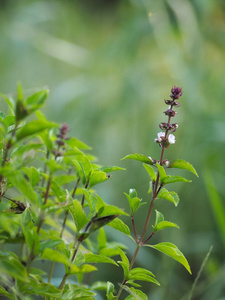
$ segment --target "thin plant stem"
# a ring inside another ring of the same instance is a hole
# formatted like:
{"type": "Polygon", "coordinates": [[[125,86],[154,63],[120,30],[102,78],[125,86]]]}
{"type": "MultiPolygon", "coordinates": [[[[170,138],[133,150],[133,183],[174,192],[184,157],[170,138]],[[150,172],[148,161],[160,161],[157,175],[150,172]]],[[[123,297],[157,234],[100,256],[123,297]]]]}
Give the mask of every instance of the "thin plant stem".
{"type": "MultiPolygon", "coordinates": [[[[11,136],[8,141],[6,145],[6,149],[4,155],[1,166],[2,168],[4,167],[6,162],[7,162],[8,157],[8,153],[12,145],[12,140],[16,132],[18,126],[18,122],[16,122],[15,125],[14,130],[12,132],[11,136]]],[[[1,173],[0,178],[0,184],[1,188],[0,199],[0,203],[2,198],[2,197],[4,193],[3,194],[2,188],[2,184],[3,176],[1,173]]]]}
{"type": "MultiPolygon", "coordinates": [[[[60,238],[62,238],[66,223],[69,213],[69,212],[68,208],[65,212],[65,214],[61,230],[60,234],[60,238]]],[[[73,199],[75,195],[81,179],[79,176],[77,180],[71,196],[72,196],[73,199]]],[[[52,282],[51,281],[51,279],[53,272],[55,264],[55,262],[53,262],[51,266],[51,267],[48,279],[48,283],[52,282]]]]}
{"type": "Polygon", "coordinates": [[[68,272],[64,274],[63,278],[58,288],[59,289],[61,289],[61,291],[64,287],[67,279],[70,273],[71,267],[74,261],[80,245],[81,243],[81,241],[78,241],[76,244],[75,249],[74,247],[74,252],[72,257],[70,266],[68,268],[68,272]]]}
{"type": "MultiPolygon", "coordinates": [[[[83,207],[85,199],[85,194],[83,194],[81,203],[82,207],[83,207]]],[[[85,185],[85,188],[86,190],[89,184],[89,179],[88,179],[85,185]]]]}
{"type": "MultiPolygon", "coordinates": [[[[142,246],[155,234],[153,233],[143,242],[144,237],[148,227],[152,212],[156,198],[158,194],[162,187],[161,183],[159,187],[159,181],[160,177],[159,175],[159,171],[158,171],[156,180],[154,184],[153,185],[152,198],[147,216],[144,226],[141,236],[141,237],[138,241],[136,237],[137,236],[136,231],[134,229],[134,233],[137,243],[136,249],[133,256],[132,261],[131,261],[129,270],[131,270],[134,264],[140,248],[142,246]]],[[[121,285],[117,295],[116,298],[118,300],[122,292],[123,288],[123,287],[126,283],[126,279],[124,275],[123,281],[121,285]]],[[[160,165],[164,164],[163,163],[163,158],[165,150],[165,146],[162,146],[162,149],[160,159],[160,165]]],[[[168,128],[165,133],[165,137],[166,139],[169,131],[169,129],[168,128]]],[[[168,124],[170,124],[171,118],[169,115],[168,120],[168,124]]],[[[170,109],[172,109],[173,105],[171,105],[170,109]]],[[[133,222],[133,217],[132,219],[132,224],[133,222]]]]}
{"type": "Polygon", "coordinates": [[[137,236],[135,224],[134,220],[134,216],[132,215],[131,217],[133,228],[134,233],[136,241],[137,243],[138,241],[138,237],[137,236]]]}

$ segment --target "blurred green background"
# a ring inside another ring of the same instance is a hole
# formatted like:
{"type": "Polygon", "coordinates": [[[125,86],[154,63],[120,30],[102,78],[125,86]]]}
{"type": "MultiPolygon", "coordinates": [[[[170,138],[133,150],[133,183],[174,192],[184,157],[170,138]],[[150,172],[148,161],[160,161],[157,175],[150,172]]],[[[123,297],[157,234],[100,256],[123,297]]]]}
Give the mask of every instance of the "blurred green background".
{"type": "MultiPolygon", "coordinates": [[[[152,240],[152,244],[162,241],[174,242],[188,259],[193,273],[192,277],[178,264],[170,259],[148,249],[143,249],[137,260],[136,265],[147,267],[155,274],[162,286],[142,285],[150,300],[185,300],[197,275],[203,260],[212,244],[213,250],[201,276],[192,300],[225,300],[225,203],[224,199],[225,111],[225,0],[219,0],[79,0],[50,0],[46,1],[30,0],[0,0],[0,91],[5,94],[16,91],[16,81],[21,81],[27,93],[48,86],[51,92],[44,110],[50,120],[67,123],[70,128],[70,133],[90,145],[102,165],[118,165],[127,169],[116,174],[107,182],[99,186],[98,191],[107,203],[117,204],[128,211],[127,201],[123,193],[128,192],[129,188],[136,188],[139,196],[148,201],[148,175],[141,165],[132,161],[120,161],[121,158],[130,153],[141,153],[159,159],[160,149],[154,141],[157,135],[159,122],[166,121],[163,111],[167,108],[164,103],[164,99],[169,97],[171,87],[175,85],[182,86],[184,92],[176,119],[180,128],[175,132],[177,143],[166,150],[166,158],[170,160],[181,158],[191,162],[199,174],[199,178],[186,174],[194,182],[190,184],[174,184],[173,189],[179,193],[181,201],[178,207],[174,208],[171,203],[160,202],[156,204],[156,208],[163,213],[166,219],[180,225],[181,230],[172,229],[161,232],[152,240]]],[[[103,280],[107,278],[116,284],[122,280],[122,271],[114,267],[101,267],[92,280],[103,280]]],[[[129,252],[132,256],[134,246],[121,235],[111,229],[108,233],[110,238],[127,244],[129,252]]],[[[140,230],[146,210],[145,206],[136,218],[137,226],[140,230]]],[[[177,170],[176,174],[184,175],[182,171],[177,170]]],[[[124,222],[131,223],[125,217],[124,222]]]]}

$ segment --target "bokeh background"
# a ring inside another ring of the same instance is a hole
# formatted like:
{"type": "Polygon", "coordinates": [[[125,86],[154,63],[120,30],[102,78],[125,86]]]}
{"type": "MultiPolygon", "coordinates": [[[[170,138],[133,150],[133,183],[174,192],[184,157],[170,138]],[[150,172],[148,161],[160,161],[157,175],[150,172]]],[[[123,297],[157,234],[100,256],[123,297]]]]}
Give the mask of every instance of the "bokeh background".
{"type": "MultiPolygon", "coordinates": [[[[181,158],[191,162],[199,174],[199,178],[186,174],[194,182],[190,184],[174,184],[173,188],[179,193],[181,201],[178,207],[174,208],[171,203],[158,202],[155,207],[163,213],[166,219],[179,224],[181,230],[171,229],[159,233],[152,242],[168,241],[176,244],[189,260],[193,274],[189,275],[184,268],[169,258],[148,249],[143,249],[135,265],[149,268],[161,283],[161,288],[150,284],[143,284],[144,289],[150,300],[186,300],[203,261],[212,244],[213,249],[201,275],[192,299],[197,300],[225,300],[225,193],[224,189],[225,175],[224,171],[225,137],[225,0],[55,0],[42,1],[34,0],[0,0],[0,92],[5,93],[13,93],[16,89],[16,82],[21,81],[27,93],[47,86],[50,90],[50,96],[44,111],[50,120],[67,123],[70,128],[70,133],[93,147],[93,154],[98,157],[98,164],[124,166],[126,171],[114,173],[110,180],[98,187],[98,191],[107,203],[116,204],[128,211],[127,201],[123,193],[134,187],[145,201],[149,201],[148,188],[148,176],[142,165],[132,161],[120,161],[121,158],[130,153],[141,153],[157,159],[160,155],[160,147],[153,141],[159,131],[158,123],[166,120],[163,112],[166,108],[163,100],[169,97],[171,87],[175,85],[182,86],[184,92],[176,119],[179,125],[176,135],[176,144],[166,149],[166,157],[170,160],[181,158]]],[[[114,267],[100,266],[100,272],[93,276],[91,280],[104,280],[106,277],[116,285],[122,280],[122,271],[114,267]]],[[[125,243],[128,248],[128,253],[132,255],[134,247],[123,235],[108,229],[109,239],[125,243]]],[[[136,217],[137,227],[141,228],[146,209],[144,207],[136,217]]],[[[184,175],[184,172],[177,170],[176,174],[184,175]]],[[[124,218],[129,225],[131,220],[124,218]]]]}

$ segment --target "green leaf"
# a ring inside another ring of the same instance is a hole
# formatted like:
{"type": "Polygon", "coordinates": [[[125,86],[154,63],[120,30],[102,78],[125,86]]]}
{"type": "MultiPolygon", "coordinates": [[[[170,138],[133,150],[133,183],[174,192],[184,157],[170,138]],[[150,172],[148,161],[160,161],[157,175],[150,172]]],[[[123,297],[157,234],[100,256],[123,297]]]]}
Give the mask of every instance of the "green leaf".
{"type": "Polygon", "coordinates": [[[13,125],[15,125],[16,119],[15,121],[15,116],[9,115],[5,117],[4,120],[5,124],[9,127],[13,125]]]}
{"type": "Polygon", "coordinates": [[[104,172],[107,173],[108,173],[120,170],[125,170],[125,168],[114,166],[103,166],[99,168],[99,170],[104,172]]]}
{"type": "Polygon", "coordinates": [[[95,171],[91,173],[89,182],[89,186],[90,188],[97,184],[101,183],[109,179],[109,178],[106,174],[105,172],[99,171],[95,171]]]}
{"type": "Polygon", "coordinates": [[[83,241],[85,239],[91,234],[100,228],[106,225],[118,216],[119,215],[107,215],[109,216],[99,217],[101,218],[96,218],[89,222],[85,227],[80,230],[79,235],[79,241],[83,241]]]}
{"type": "Polygon", "coordinates": [[[165,184],[180,182],[192,182],[192,181],[185,178],[181,176],[167,176],[165,179],[164,177],[163,184],[165,184]]]}
{"type": "Polygon", "coordinates": [[[52,248],[49,248],[45,249],[40,258],[40,259],[44,259],[56,262],[61,263],[65,265],[70,265],[70,260],[63,254],[56,250],[50,249],[52,248]]]}
{"type": "Polygon", "coordinates": [[[32,287],[32,290],[29,292],[32,294],[38,295],[42,295],[51,297],[55,297],[57,298],[61,296],[62,291],[58,289],[54,286],[49,283],[41,283],[36,286],[37,287],[32,287]]]}
{"type": "Polygon", "coordinates": [[[89,253],[88,254],[84,254],[85,262],[88,263],[106,263],[113,264],[117,266],[119,265],[112,259],[108,257],[101,255],[97,254],[93,254],[89,253]]]}
{"type": "Polygon", "coordinates": [[[130,189],[129,192],[129,196],[132,198],[137,197],[137,193],[135,189],[130,189]]]}
{"type": "Polygon", "coordinates": [[[26,282],[28,281],[27,277],[27,273],[26,269],[18,259],[13,256],[9,256],[11,257],[1,257],[0,264],[0,272],[4,274],[7,274],[13,278],[21,280],[22,282],[26,282]]]}
{"type": "Polygon", "coordinates": [[[90,147],[81,141],[74,137],[73,137],[71,138],[70,139],[66,141],[66,144],[71,147],[75,147],[79,149],[88,150],[89,150],[92,148],[90,147]]]}
{"type": "Polygon", "coordinates": [[[72,265],[71,266],[70,275],[82,273],[89,273],[97,270],[97,268],[95,266],[87,264],[85,264],[80,267],[79,267],[74,264],[72,265]]]}
{"type": "Polygon", "coordinates": [[[47,90],[42,90],[35,93],[28,97],[25,101],[26,106],[28,106],[30,111],[31,109],[32,111],[37,109],[44,104],[44,103],[48,96],[49,91],[47,90]]]}
{"type": "Polygon", "coordinates": [[[29,115],[29,112],[25,106],[23,101],[18,99],[16,103],[16,119],[17,123],[25,118],[29,115]]]}
{"type": "Polygon", "coordinates": [[[16,135],[17,141],[19,141],[30,136],[35,135],[45,130],[45,129],[49,129],[54,127],[58,127],[58,124],[55,123],[42,120],[35,120],[31,121],[17,131],[16,135]]]}
{"type": "Polygon", "coordinates": [[[76,227],[77,227],[77,231],[78,231],[88,223],[88,222],[87,218],[84,212],[80,202],[77,200],[73,200],[73,204],[70,208],[70,210],[74,219],[76,227]]]}
{"type": "Polygon", "coordinates": [[[125,193],[124,193],[126,196],[128,200],[130,208],[130,213],[132,217],[136,211],[137,211],[139,207],[145,204],[145,203],[146,202],[142,203],[142,200],[136,196],[133,196],[136,194],[137,195],[136,191],[132,189],[131,190],[130,188],[129,195],[125,193]]]}
{"type": "Polygon", "coordinates": [[[156,284],[160,286],[160,283],[154,278],[145,274],[137,273],[138,274],[130,275],[129,276],[129,280],[133,280],[131,281],[137,280],[151,282],[156,284]]]}
{"type": "Polygon", "coordinates": [[[171,202],[174,203],[175,206],[177,206],[179,202],[179,198],[175,192],[169,192],[167,189],[163,188],[163,190],[162,188],[158,194],[157,198],[159,199],[163,199],[171,202]]]}
{"type": "Polygon", "coordinates": [[[155,210],[156,214],[155,227],[159,224],[158,223],[165,221],[164,220],[164,215],[163,217],[162,213],[158,212],[160,211],[155,210]]]}
{"type": "Polygon", "coordinates": [[[160,222],[156,227],[154,226],[152,226],[154,230],[154,232],[156,232],[166,228],[174,227],[179,229],[179,226],[177,224],[167,221],[162,221],[164,222],[160,222]]]}
{"type": "Polygon", "coordinates": [[[81,167],[82,172],[81,177],[82,175],[82,183],[85,184],[86,184],[89,179],[90,175],[92,171],[92,166],[90,160],[86,157],[88,156],[83,155],[81,156],[80,156],[78,161],[81,167]]]}
{"type": "Polygon", "coordinates": [[[37,202],[37,195],[34,190],[31,184],[25,178],[22,173],[23,172],[17,171],[9,171],[6,176],[13,186],[17,188],[32,204],[36,204],[37,202]]]}
{"type": "Polygon", "coordinates": [[[32,186],[33,187],[37,185],[40,179],[40,175],[38,171],[35,167],[31,166],[33,167],[27,168],[29,167],[24,167],[23,170],[26,175],[27,175],[32,186]]]}
{"type": "Polygon", "coordinates": [[[103,200],[97,195],[97,198],[96,211],[98,211],[98,216],[102,216],[100,217],[111,215],[124,215],[128,216],[128,214],[126,213],[121,209],[116,206],[110,205],[105,204],[103,200]]]}
{"type": "Polygon", "coordinates": [[[174,227],[179,229],[179,226],[176,224],[171,222],[165,221],[164,222],[164,217],[159,211],[155,210],[156,212],[156,219],[155,224],[156,225],[152,226],[155,233],[156,232],[163,229],[171,227],[174,227]]]}
{"type": "Polygon", "coordinates": [[[156,165],[158,169],[161,183],[164,183],[164,181],[167,177],[166,172],[163,166],[161,166],[158,162],[156,165]]]}
{"type": "Polygon", "coordinates": [[[188,262],[182,253],[174,244],[166,242],[162,243],[161,243],[154,245],[149,245],[145,244],[144,246],[150,247],[155,249],[163,253],[177,261],[183,265],[187,270],[190,274],[192,274],[188,262]]]}
{"type": "Polygon", "coordinates": [[[107,283],[103,281],[104,282],[100,281],[97,281],[93,283],[90,288],[93,290],[106,290],[107,288],[107,283]]]}
{"type": "Polygon", "coordinates": [[[7,292],[4,288],[0,286],[0,295],[4,295],[11,299],[15,298],[14,297],[13,295],[7,292]]]}
{"type": "Polygon", "coordinates": [[[107,284],[106,290],[106,294],[107,300],[113,300],[117,298],[113,295],[114,291],[114,284],[108,281],[107,284]]]}
{"type": "Polygon", "coordinates": [[[117,261],[122,267],[124,271],[124,275],[126,279],[129,277],[129,265],[130,267],[129,261],[126,255],[122,250],[118,248],[118,250],[120,254],[122,261],[117,261]]]}
{"type": "Polygon", "coordinates": [[[122,160],[126,159],[130,159],[138,161],[151,165],[153,165],[153,160],[151,158],[141,154],[131,154],[129,155],[128,155],[123,158],[122,159],[122,160]]]}
{"type": "MultiPolygon", "coordinates": [[[[61,239],[57,237],[51,237],[53,238],[52,240],[42,241],[40,243],[40,252],[42,252],[46,249],[48,249],[48,248],[52,250],[54,248],[59,245],[63,243],[62,239],[61,239]]],[[[48,223],[49,222],[45,223],[48,224],[48,223]]]]}
{"type": "Polygon", "coordinates": [[[150,271],[146,269],[142,268],[133,268],[130,272],[129,274],[132,275],[139,274],[143,274],[154,277],[156,276],[150,271]]]}
{"type": "Polygon", "coordinates": [[[104,248],[106,247],[106,245],[107,241],[105,232],[103,228],[100,228],[99,231],[97,239],[98,241],[98,245],[99,251],[104,248]]]}
{"type": "Polygon", "coordinates": [[[60,298],[60,300],[67,300],[71,299],[84,300],[92,300],[96,299],[94,297],[95,293],[92,292],[85,287],[85,288],[75,286],[70,284],[67,291],[65,291],[65,288],[63,294],[60,298]]]}
{"type": "Polygon", "coordinates": [[[144,164],[143,165],[148,173],[150,177],[150,178],[152,181],[153,182],[157,181],[156,180],[156,175],[154,170],[150,165],[144,164]]]}
{"type": "Polygon", "coordinates": [[[54,173],[61,170],[65,170],[65,166],[64,166],[61,164],[52,159],[50,160],[45,162],[48,167],[50,171],[50,173],[54,173]]]}
{"type": "Polygon", "coordinates": [[[192,165],[188,162],[184,160],[180,159],[177,159],[173,161],[169,164],[169,168],[175,168],[184,169],[189,171],[196,175],[198,177],[199,177],[196,171],[192,165]]]}
{"type": "Polygon", "coordinates": [[[107,225],[114,228],[115,229],[129,236],[130,234],[130,230],[129,228],[121,219],[117,218],[115,219],[109,223],[107,225]]]}
{"type": "Polygon", "coordinates": [[[146,294],[145,294],[140,290],[136,289],[132,287],[124,286],[123,289],[125,290],[129,293],[131,294],[124,300],[148,300],[148,298],[146,294]]]}
{"type": "Polygon", "coordinates": [[[178,205],[180,200],[178,194],[176,192],[172,191],[171,190],[170,195],[173,197],[174,201],[176,207],[178,205]]]}

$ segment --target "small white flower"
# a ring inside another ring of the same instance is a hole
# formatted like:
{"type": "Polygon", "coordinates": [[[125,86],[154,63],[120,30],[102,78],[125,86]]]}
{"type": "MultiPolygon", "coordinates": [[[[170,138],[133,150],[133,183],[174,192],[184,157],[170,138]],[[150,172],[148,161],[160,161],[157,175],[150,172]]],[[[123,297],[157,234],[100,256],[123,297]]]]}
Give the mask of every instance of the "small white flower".
{"type": "Polygon", "coordinates": [[[173,134],[169,134],[168,139],[169,143],[171,144],[175,144],[175,136],[173,134]]]}
{"type": "Polygon", "coordinates": [[[157,134],[158,138],[154,140],[156,141],[155,142],[159,143],[163,141],[162,140],[161,137],[165,137],[165,133],[164,132],[160,132],[157,134]]]}

